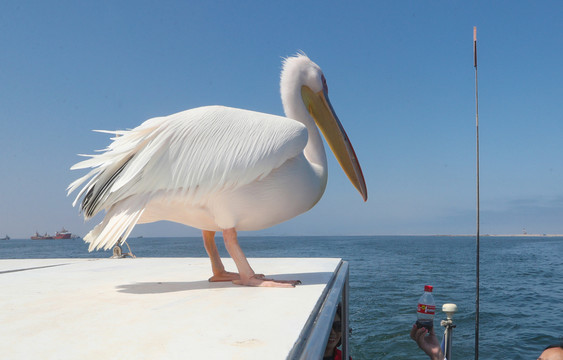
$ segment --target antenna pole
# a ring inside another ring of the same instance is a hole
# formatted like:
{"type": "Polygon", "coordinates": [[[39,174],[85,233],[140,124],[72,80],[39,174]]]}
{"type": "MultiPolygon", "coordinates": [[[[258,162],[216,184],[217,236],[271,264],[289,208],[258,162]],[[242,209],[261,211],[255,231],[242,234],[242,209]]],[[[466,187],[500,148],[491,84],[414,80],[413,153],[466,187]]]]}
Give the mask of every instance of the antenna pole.
{"type": "Polygon", "coordinates": [[[473,49],[474,57],[475,79],[475,94],[476,116],[476,291],[475,314],[475,360],[478,360],[479,356],[479,287],[480,289],[479,281],[480,267],[479,269],[480,261],[480,204],[479,181],[480,177],[479,170],[479,123],[478,90],[477,50],[477,30],[475,26],[473,29],[473,49]]]}

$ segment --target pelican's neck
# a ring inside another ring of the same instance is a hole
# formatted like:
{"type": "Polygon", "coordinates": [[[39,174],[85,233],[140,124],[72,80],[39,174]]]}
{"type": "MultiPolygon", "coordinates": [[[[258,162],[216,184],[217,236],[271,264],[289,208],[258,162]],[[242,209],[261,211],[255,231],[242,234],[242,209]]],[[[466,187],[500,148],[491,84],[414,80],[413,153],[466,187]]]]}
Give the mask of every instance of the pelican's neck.
{"type": "Polygon", "coordinates": [[[304,150],[304,154],[308,161],[322,168],[323,173],[326,174],[327,168],[327,160],[322,138],[318,128],[314,120],[305,106],[301,94],[301,89],[295,89],[292,91],[282,91],[282,100],[285,113],[287,117],[300,122],[304,124],[308,131],[308,141],[304,150]]]}

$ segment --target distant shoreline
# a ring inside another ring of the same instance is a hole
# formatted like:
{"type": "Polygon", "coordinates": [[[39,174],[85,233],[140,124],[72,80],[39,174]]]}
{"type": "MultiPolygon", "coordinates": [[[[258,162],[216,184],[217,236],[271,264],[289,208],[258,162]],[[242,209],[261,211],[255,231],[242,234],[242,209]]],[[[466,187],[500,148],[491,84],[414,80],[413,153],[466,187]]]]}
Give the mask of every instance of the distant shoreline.
{"type": "MultiPolygon", "coordinates": [[[[393,234],[359,235],[345,235],[341,234],[333,235],[290,235],[284,234],[278,235],[270,234],[266,235],[250,234],[241,234],[241,238],[270,237],[339,237],[430,237],[476,237],[476,234],[393,234]]],[[[507,237],[526,238],[524,237],[537,238],[563,237],[563,234],[480,234],[480,237],[507,237]]],[[[201,239],[201,237],[192,235],[193,236],[130,236],[127,240],[132,240],[144,238],[186,238],[201,239]]],[[[18,240],[30,240],[29,237],[21,238],[17,237],[13,237],[8,241],[2,241],[2,243],[18,240]]],[[[32,240],[36,242],[52,242],[60,239],[50,239],[48,240],[32,240]]],[[[81,240],[81,236],[74,239],[61,239],[63,240],[81,240]]],[[[218,237],[221,237],[220,233],[218,237]]]]}
{"type": "MultiPolygon", "coordinates": [[[[563,237],[563,234],[480,234],[481,237],[563,237]]],[[[469,234],[467,235],[430,235],[433,236],[446,236],[459,237],[476,236],[476,234],[469,234]]],[[[415,236],[424,236],[422,235],[412,235],[415,236]]]]}
{"type": "Polygon", "coordinates": [[[562,237],[563,235],[561,234],[519,234],[503,235],[485,234],[481,236],[501,237],[499,236],[508,237],[506,236],[511,237],[562,237]]]}

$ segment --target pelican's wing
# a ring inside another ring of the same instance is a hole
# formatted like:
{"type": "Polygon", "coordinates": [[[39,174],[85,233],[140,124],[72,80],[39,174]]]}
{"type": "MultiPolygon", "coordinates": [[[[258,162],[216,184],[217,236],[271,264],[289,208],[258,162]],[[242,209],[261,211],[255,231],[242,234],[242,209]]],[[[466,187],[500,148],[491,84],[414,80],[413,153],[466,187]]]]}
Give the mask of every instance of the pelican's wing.
{"type": "Polygon", "coordinates": [[[142,195],[148,201],[151,195],[158,191],[174,191],[192,203],[198,203],[217,191],[236,188],[267,176],[271,171],[302,152],[307,142],[307,132],[305,126],[296,121],[278,116],[231,108],[213,106],[192,109],[165,117],[150,119],[133,130],[117,132],[112,144],[103,152],[75,165],[71,169],[94,168],[89,174],[77,180],[68,187],[69,194],[90,179],[77,196],[75,204],[83,194],[82,209],[87,219],[103,209],[109,210],[116,203],[129,197],[142,195]]]}

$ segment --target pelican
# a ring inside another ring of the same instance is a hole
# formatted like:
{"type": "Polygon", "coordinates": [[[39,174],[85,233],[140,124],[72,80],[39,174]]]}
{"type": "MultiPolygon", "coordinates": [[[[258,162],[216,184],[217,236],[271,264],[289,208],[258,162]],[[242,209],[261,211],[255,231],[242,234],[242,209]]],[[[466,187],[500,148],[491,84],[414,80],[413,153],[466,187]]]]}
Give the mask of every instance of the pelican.
{"type": "Polygon", "coordinates": [[[250,231],[264,229],[288,220],[311,209],[322,198],[327,182],[327,160],[319,128],[351,182],[366,202],[367,189],[360,165],[350,142],[329,101],[327,83],[320,67],[303,53],[284,59],[280,85],[282,102],[286,117],[221,106],[206,106],[148,120],[132,130],[120,131],[99,131],[113,134],[112,143],[97,155],[82,155],[90,158],[72,166],[71,170],[92,168],[91,172],[68,185],[68,195],[84,184],[74,201],[73,206],[82,198],[80,207],[86,221],[104,209],[106,217],[83,238],[89,244],[89,251],[110,248],[126,239],[136,224],[168,220],[201,229],[205,248],[210,258],[213,276],[208,281],[231,281],[236,284],[252,286],[294,287],[299,280],[273,280],[254,272],[237,240],[237,231],[250,231]],[[226,271],[215,245],[215,234],[221,230],[226,248],[236,265],[238,273],[226,271]]]}

